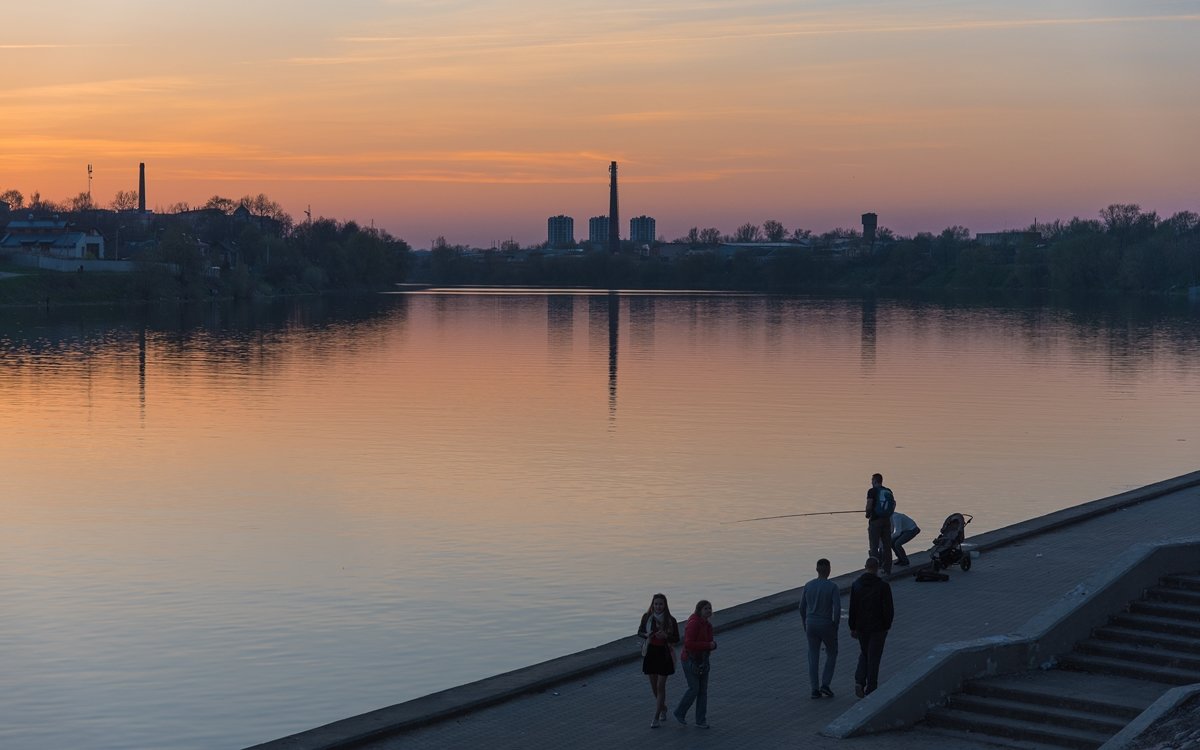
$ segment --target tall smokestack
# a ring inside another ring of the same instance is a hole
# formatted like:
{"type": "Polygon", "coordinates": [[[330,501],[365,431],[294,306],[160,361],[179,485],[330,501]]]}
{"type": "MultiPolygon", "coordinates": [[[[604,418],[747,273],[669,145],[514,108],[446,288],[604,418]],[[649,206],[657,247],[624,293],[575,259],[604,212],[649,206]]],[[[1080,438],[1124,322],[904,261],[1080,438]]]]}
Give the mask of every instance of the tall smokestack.
{"type": "Polygon", "coordinates": [[[610,252],[614,254],[619,253],[620,248],[618,206],[617,169],[617,162],[613,160],[610,164],[610,198],[609,221],[609,244],[610,252]]]}
{"type": "Polygon", "coordinates": [[[139,163],[139,180],[138,203],[139,212],[145,213],[146,209],[145,190],[145,163],[139,163]]]}

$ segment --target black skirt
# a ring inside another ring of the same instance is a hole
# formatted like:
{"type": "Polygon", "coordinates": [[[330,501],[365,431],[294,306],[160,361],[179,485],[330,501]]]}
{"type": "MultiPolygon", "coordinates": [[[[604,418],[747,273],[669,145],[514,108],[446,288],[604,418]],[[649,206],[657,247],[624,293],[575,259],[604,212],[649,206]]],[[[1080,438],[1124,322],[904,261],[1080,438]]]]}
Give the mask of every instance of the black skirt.
{"type": "Polygon", "coordinates": [[[672,675],[675,671],[674,661],[667,645],[661,645],[649,644],[643,657],[642,670],[645,675],[672,675]]]}

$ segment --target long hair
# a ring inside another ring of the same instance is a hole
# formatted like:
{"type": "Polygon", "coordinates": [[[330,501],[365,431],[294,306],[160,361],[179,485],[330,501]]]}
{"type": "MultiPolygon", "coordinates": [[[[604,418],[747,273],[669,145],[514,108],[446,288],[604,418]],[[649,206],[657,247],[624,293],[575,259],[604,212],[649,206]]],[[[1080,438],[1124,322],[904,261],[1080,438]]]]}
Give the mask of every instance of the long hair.
{"type": "Polygon", "coordinates": [[[701,610],[707,606],[711,608],[711,603],[707,600],[702,599],[697,603],[693,613],[696,616],[700,616],[701,610]]]}
{"type": "Polygon", "coordinates": [[[652,596],[650,604],[646,612],[647,617],[654,616],[653,607],[654,600],[661,598],[664,603],[664,616],[673,619],[670,612],[668,601],[665,595],[661,593],[657,593],[652,596]]]}

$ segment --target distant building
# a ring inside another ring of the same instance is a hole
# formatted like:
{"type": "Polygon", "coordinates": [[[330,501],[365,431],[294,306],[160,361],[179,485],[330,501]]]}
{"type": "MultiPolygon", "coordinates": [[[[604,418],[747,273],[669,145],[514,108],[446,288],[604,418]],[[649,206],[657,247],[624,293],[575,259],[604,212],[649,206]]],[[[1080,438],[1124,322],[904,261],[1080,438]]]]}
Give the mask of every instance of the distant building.
{"type": "Polygon", "coordinates": [[[863,242],[868,245],[873,245],[875,241],[878,222],[877,214],[868,212],[861,215],[863,242]]]}
{"type": "Polygon", "coordinates": [[[656,236],[656,227],[655,218],[644,216],[633,217],[630,221],[630,240],[636,244],[653,244],[656,236]]]}
{"type": "Polygon", "coordinates": [[[104,257],[104,238],[97,233],[76,231],[69,228],[66,221],[58,218],[48,219],[29,218],[25,220],[13,220],[8,223],[5,234],[0,241],[0,251],[19,252],[71,259],[99,259],[104,257]]]}
{"type": "Polygon", "coordinates": [[[596,244],[607,246],[609,237],[609,220],[607,216],[597,216],[589,219],[589,243],[596,244]]]}
{"type": "Polygon", "coordinates": [[[565,247],[575,245],[573,218],[565,215],[551,216],[547,221],[547,242],[552,247],[565,247]]]}

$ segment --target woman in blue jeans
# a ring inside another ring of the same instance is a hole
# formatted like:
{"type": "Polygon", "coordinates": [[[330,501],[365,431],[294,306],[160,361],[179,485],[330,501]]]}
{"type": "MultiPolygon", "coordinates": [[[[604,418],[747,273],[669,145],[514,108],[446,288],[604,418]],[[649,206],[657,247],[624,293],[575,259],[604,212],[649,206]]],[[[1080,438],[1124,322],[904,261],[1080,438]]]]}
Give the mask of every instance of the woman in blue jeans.
{"type": "Polygon", "coordinates": [[[697,603],[693,614],[686,620],[683,649],[681,655],[681,662],[688,687],[673,715],[680,724],[686,724],[686,715],[694,701],[696,706],[695,723],[698,728],[709,728],[706,721],[709,669],[709,656],[711,651],[717,648],[710,620],[713,611],[711,603],[704,599],[697,603]]]}

